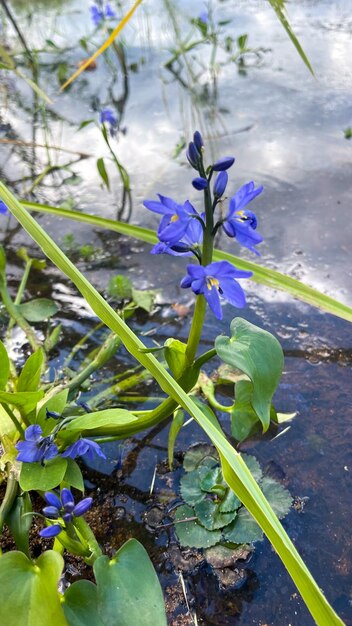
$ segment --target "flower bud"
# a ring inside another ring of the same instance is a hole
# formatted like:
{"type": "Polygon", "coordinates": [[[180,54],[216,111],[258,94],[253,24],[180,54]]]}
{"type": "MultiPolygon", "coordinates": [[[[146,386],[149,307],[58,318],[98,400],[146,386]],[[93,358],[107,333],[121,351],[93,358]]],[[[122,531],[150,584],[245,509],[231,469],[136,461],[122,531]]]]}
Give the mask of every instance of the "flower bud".
{"type": "Polygon", "coordinates": [[[92,504],[93,500],[91,497],[87,497],[79,502],[75,507],[73,510],[73,514],[76,518],[77,517],[84,515],[90,508],[92,504]]]}
{"type": "Polygon", "coordinates": [[[203,190],[207,188],[208,186],[208,182],[205,178],[199,177],[198,177],[194,179],[193,178],[192,183],[193,187],[198,190],[203,190]]]}
{"type": "Polygon", "coordinates": [[[213,192],[215,197],[220,198],[223,194],[226,188],[228,180],[228,175],[226,171],[220,171],[216,178],[213,189],[213,192]]]}
{"type": "Polygon", "coordinates": [[[201,152],[201,151],[204,146],[203,140],[201,135],[199,131],[195,131],[193,138],[194,143],[199,152],[201,152]]]}
{"type": "Polygon", "coordinates": [[[212,165],[212,169],[215,171],[224,171],[230,168],[233,164],[235,160],[234,157],[228,156],[220,159],[214,164],[212,165]]]}
{"type": "Polygon", "coordinates": [[[194,143],[190,141],[186,154],[187,158],[190,164],[194,169],[198,170],[198,165],[200,157],[200,155],[194,143]]]}

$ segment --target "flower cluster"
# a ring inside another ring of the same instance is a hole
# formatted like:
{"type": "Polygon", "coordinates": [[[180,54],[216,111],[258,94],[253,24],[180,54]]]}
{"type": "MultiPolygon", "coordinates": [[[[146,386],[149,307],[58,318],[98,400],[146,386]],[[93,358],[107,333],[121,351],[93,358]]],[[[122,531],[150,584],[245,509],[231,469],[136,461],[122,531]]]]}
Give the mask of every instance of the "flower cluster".
{"type": "Polygon", "coordinates": [[[196,295],[203,294],[216,317],[222,319],[220,296],[238,308],[245,306],[245,296],[241,286],[236,282],[236,278],[249,278],[252,272],[240,271],[226,261],[205,264],[201,261],[206,254],[204,247],[212,242],[217,231],[221,227],[228,237],[233,238],[242,246],[259,255],[255,246],[262,242],[263,238],[257,231],[257,219],[255,214],[245,207],[264,190],[261,186],[256,188],[253,182],[246,183],[230,198],[228,208],[225,214],[221,211],[228,180],[228,171],[236,160],[231,156],[225,156],[206,168],[203,161],[204,145],[201,134],[197,130],[185,153],[191,166],[199,174],[191,181],[194,189],[204,192],[205,212],[200,214],[187,199],[182,205],[168,197],[158,194],[160,201],[150,200],[144,201],[144,207],[162,216],[157,233],[159,241],[152,249],[153,254],[165,253],[177,256],[196,256],[201,266],[187,265],[187,276],[181,281],[181,287],[190,287],[196,295]],[[220,217],[215,222],[215,210],[221,205],[220,217]],[[211,188],[211,178],[216,175],[214,182],[211,188]]]}
{"type": "Polygon", "coordinates": [[[117,117],[113,110],[109,108],[105,108],[101,110],[100,115],[100,123],[104,125],[108,125],[109,129],[110,135],[113,136],[116,134],[118,122],[117,117]]]}
{"type": "Polygon", "coordinates": [[[91,507],[93,500],[90,496],[79,501],[76,505],[71,491],[67,488],[63,488],[61,491],[60,498],[54,493],[50,492],[46,492],[44,496],[48,505],[42,510],[45,517],[51,520],[60,520],[61,523],[52,524],[39,532],[40,535],[45,538],[55,537],[64,529],[67,524],[72,523],[75,517],[79,517],[85,514],[91,507]]]}
{"type": "Polygon", "coordinates": [[[93,4],[90,8],[91,16],[94,26],[98,27],[103,20],[116,17],[116,14],[109,3],[105,3],[101,0],[97,0],[96,4],[93,4]]]}
{"type": "MultiPolygon", "coordinates": [[[[59,455],[59,451],[55,443],[53,434],[45,437],[42,436],[42,429],[40,425],[35,424],[28,427],[25,431],[25,440],[17,443],[15,447],[18,451],[17,460],[28,463],[38,462],[44,465],[44,461],[48,461],[59,455]]],[[[63,457],[69,457],[74,459],[80,456],[86,455],[91,462],[94,453],[103,458],[106,458],[103,452],[98,444],[90,439],[80,438],[66,449],[61,455],[63,457]]],[[[51,412],[48,416],[52,416],[51,412]]]]}

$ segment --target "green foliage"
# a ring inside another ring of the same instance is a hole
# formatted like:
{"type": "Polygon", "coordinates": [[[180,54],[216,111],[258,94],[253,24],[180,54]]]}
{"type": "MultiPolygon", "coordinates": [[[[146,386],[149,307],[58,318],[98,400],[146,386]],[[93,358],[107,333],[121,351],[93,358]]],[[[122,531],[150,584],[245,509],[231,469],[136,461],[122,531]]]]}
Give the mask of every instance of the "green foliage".
{"type": "Polygon", "coordinates": [[[178,435],[184,423],[184,413],[182,410],[178,410],[173,414],[173,419],[171,423],[170,428],[168,440],[168,461],[170,470],[172,470],[175,443],[178,435]]]}
{"type": "Polygon", "coordinates": [[[40,463],[22,463],[19,481],[20,486],[23,491],[39,490],[40,491],[48,491],[57,487],[63,480],[66,473],[67,465],[67,459],[58,456],[51,460],[47,461],[45,465],[41,465],[40,463]]]}
{"type": "Polygon", "coordinates": [[[226,363],[244,372],[251,379],[253,386],[251,392],[250,403],[262,424],[264,433],[268,428],[270,423],[270,410],[272,397],[281,377],[283,366],[283,352],[280,344],[274,336],[241,318],[235,318],[231,324],[231,338],[220,336],[215,340],[215,346],[218,356],[226,363]]]}
{"type": "Polygon", "coordinates": [[[59,432],[59,437],[65,441],[74,439],[79,434],[85,436],[94,436],[115,434],[119,427],[123,427],[127,426],[131,423],[137,421],[137,417],[125,409],[115,409],[107,409],[86,414],[76,417],[66,424],[59,432]]]}
{"type": "Polygon", "coordinates": [[[57,588],[63,567],[63,559],[57,552],[47,551],[38,558],[35,563],[30,560],[21,552],[8,552],[0,557],[0,623],[9,626],[59,626],[68,626],[61,605],[57,588]]]}
{"type": "MultiPolygon", "coordinates": [[[[226,543],[247,544],[262,539],[263,535],[262,530],[238,498],[228,486],[225,481],[214,448],[210,457],[208,446],[195,446],[188,451],[184,461],[186,472],[181,480],[180,488],[182,497],[187,504],[177,508],[175,519],[175,530],[181,545],[190,547],[205,548],[215,545],[220,542],[226,545],[226,543]]],[[[251,473],[257,481],[278,517],[284,517],[289,511],[292,501],[290,494],[285,488],[270,477],[264,477],[258,461],[251,455],[243,454],[242,457],[251,473]]]]}
{"type": "Polygon", "coordinates": [[[349,127],[344,130],[344,137],[349,140],[350,139],[352,138],[352,127],[349,127]]]}
{"type": "Polygon", "coordinates": [[[52,300],[45,298],[39,298],[24,303],[16,306],[21,314],[27,321],[34,322],[40,322],[45,320],[51,317],[57,313],[58,309],[56,303],[52,300]]]}
{"type": "Polygon", "coordinates": [[[3,343],[0,340],[0,361],[1,365],[0,370],[0,390],[4,390],[6,386],[10,372],[10,362],[8,356],[7,351],[3,343]]]}
{"type": "Polygon", "coordinates": [[[121,275],[116,275],[111,277],[108,284],[107,291],[110,296],[119,300],[128,300],[132,298],[132,284],[129,278],[125,276],[121,275]]]}
{"type": "Polygon", "coordinates": [[[63,608],[69,626],[135,626],[166,626],[166,618],[163,598],[159,582],[150,560],[143,546],[137,541],[132,539],[125,543],[110,561],[105,555],[97,559],[94,564],[94,572],[96,580],[96,586],[86,581],[79,581],[70,586],[64,596],[63,608]]]}
{"type": "Polygon", "coordinates": [[[5,520],[15,541],[17,548],[23,552],[28,556],[30,556],[29,549],[29,535],[28,535],[32,522],[32,516],[28,514],[33,511],[32,510],[31,500],[29,494],[26,492],[16,496],[15,500],[9,512],[6,516],[5,520]]]}
{"type": "Polygon", "coordinates": [[[44,362],[44,355],[42,349],[39,349],[31,355],[27,360],[21,372],[17,382],[17,392],[36,392],[38,389],[40,383],[40,379],[44,362]]]}
{"type": "Polygon", "coordinates": [[[109,191],[110,191],[110,183],[108,174],[105,165],[104,159],[102,158],[98,158],[97,161],[97,168],[100,176],[104,184],[109,191]]]}
{"type": "Polygon", "coordinates": [[[268,1],[272,7],[290,39],[301,58],[311,73],[314,75],[314,72],[310,63],[299,41],[293,31],[289,22],[287,18],[285,6],[285,0],[268,0],[268,1]]]}
{"type": "Polygon", "coordinates": [[[188,364],[188,360],[186,355],[186,351],[187,345],[181,341],[171,338],[170,338],[165,341],[164,346],[164,353],[165,359],[172,373],[176,380],[181,376],[188,364]]]}

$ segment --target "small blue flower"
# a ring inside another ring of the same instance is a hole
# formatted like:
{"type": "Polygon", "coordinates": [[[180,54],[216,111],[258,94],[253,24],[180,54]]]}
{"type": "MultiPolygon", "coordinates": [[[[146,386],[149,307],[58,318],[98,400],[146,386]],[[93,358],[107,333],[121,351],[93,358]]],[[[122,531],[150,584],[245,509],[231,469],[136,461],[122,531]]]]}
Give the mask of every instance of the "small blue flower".
{"type": "Polygon", "coordinates": [[[195,217],[199,215],[189,201],[186,201],[182,206],[170,198],[158,194],[161,202],[147,200],[143,203],[146,208],[152,211],[163,215],[157,232],[159,240],[167,244],[179,242],[185,234],[191,220],[195,219],[195,217]]]}
{"type": "Polygon", "coordinates": [[[220,198],[223,194],[225,191],[227,185],[228,179],[228,175],[226,171],[220,171],[216,178],[214,185],[213,191],[214,195],[216,198],[220,198]]]}
{"type": "Polygon", "coordinates": [[[117,124],[117,118],[115,114],[112,110],[108,108],[105,108],[101,110],[100,115],[100,123],[107,123],[111,125],[112,126],[116,126],[117,124]]]}
{"type": "Polygon", "coordinates": [[[208,180],[202,177],[198,177],[194,179],[193,178],[192,183],[193,187],[198,190],[203,190],[207,188],[208,186],[208,180]]]}
{"type": "Polygon", "coordinates": [[[263,191],[262,185],[255,190],[253,182],[249,182],[241,187],[235,195],[230,200],[228,213],[223,223],[223,227],[226,233],[230,237],[235,237],[239,244],[249,249],[259,256],[261,254],[253,247],[263,241],[262,236],[256,232],[257,224],[257,220],[255,214],[251,211],[244,209],[244,207],[263,191]]]}
{"type": "Polygon", "coordinates": [[[201,135],[199,131],[195,131],[194,135],[193,136],[193,141],[195,146],[199,152],[200,154],[204,145],[203,140],[201,135]]]}
{"type": "Polygon", "coordinates": [[[53,442],[52,436],[42,437],[42,429],[39,425],[35,424],[28,427],[25,431],[25,441],[19,441],[15,446],[19,453],[16,460],[28,463],[39,462],[44,465],[44,461],[52,459],[58,455],[58,448],[53,442]]]}
{"type": "Polygon", "coordinates": [[[223,157],[217,161],[212,165],[212,169],[215,171],[223,171],[229,169],[233,164],[235,160],[235,158],[230,156],[226,157],[223,157]]]}
{"type": "Polygon", "coordinates": [[[208,11],[204,10],[205,11],[202,11],[198,17],[198,20],[201,22],[205,24],[208,24],[209,20],[209,16],[208,11]]]}
{"type": "MultiPolygon", "coordinates": [[[[190,220],[185,233],[180,241],[171,243],[160,242],[153,247],[151,251],[152,254],[168,254],[174,256],[190,256],[194,253],[197,257],[200,250],[203,239],[203,227],[201,222],[197,219],[192,219],[190,220]]],[[[202,221],[205,216],[202,215],[202,221]]]]}
{"type": "MultiPolygon", "coordinates": [[[[46,501],[49,506],[44,507],[43,514],[50,519],[62,519],[65,524],[71,523],[74,517],[78,517],[84,515],[91,507],[93,500],[91,497],[85,498],[76,504],[72,492],[68,489],[64,487],[61,491],[60,498],[54,493],[50,492],[46,492],[44,496],[46,501]]],[[[47,538],[56,536],[63,530],[64,526],[60,524],[54,524],[40,531],[40,536],[47,538]]]]}
{"type": "Polygon", "coordinates": [[[102,2],[99,2],[99,7],[95,4],[90,7],[91,16],[94,26],[99,26],[101,22],[105,19],[113,18],[116,17],[116,14],[109,3],[106,3],[105,8],[102,2]]]}
{"type": "Polygon", "coordinates": [[[77,457],[87,455],[88,461],[93,461],[95,453],[99,457],[106,459],[106,457],[101,448],[97,443],[89,439],[84,438],[80,438],[66,449],[62,454],[62,457],[69,457],[73,459],[77,457]]]}
{"type": "Polygon", "coordinates": [[[0,202],[0,214],[8,215],[9,213],[8,207],[6,205],[1,199],[0,202]]]}
{"type": "Polygon", "coordinates": [[[212,262],[209,266],[187,265],[187,270],[188,274],[182,279],[180,286],[184,288],[191,288],[196,295],[203,294],[217,319],[222,320],[222,310],[220,300],[220,295],[231,304],[239,308],[243,308],[246,304],[245,295],[243,289],[235,279],[238,278],[249,278],[252,274],[252,272],[237,269],[226,261],[212,262]]]}

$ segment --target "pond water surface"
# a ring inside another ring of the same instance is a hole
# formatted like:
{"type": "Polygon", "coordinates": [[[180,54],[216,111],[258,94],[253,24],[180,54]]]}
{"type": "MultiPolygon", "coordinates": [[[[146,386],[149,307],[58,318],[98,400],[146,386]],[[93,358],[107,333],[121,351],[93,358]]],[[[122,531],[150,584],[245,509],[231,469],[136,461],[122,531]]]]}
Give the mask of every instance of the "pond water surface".
{"type": "MultiPolygon", "coordinates": [[[[267,2],[261,0],[213,1],[213,19],[229,21],[223,28],[222,39],[248,34],[248,46],[261,51],[245,56],[244,65],[229,62],[226,54],[218,50],[216,79],[209,70],[209,46],[198,47],[172,72],[166,66],[179,39],[191,30],[190,20],[204,10],[203,2],[153,0],[143,3],[124,32],[122,52],[110,51],[107,59],[98,59],[97,70],[83,73],[70,89],[59,95],[58,72],[69,75],[86,55],[78,41],[92,34],[88,1],[10,3],[30,49],[46,50],[38,52],[40,85],[54,102],[45,111],[27,84],[7,72],[0,82],[2,104],[0,124],[2,179],[21,197],[44,203],[61,204],[106,217],[120,216],[132,223],[155,228],[157,220],[142,207],[142,200],[160,193],[198,204],[200,195],[190,185],[192,174],[182,151],[175,157],[176,146],[189,140],[195,127],[203,131],[210,159],[231,153],[236,157],[229,194],[251,179],[265,188],[255,207],[264,241],[258,263],[287,273],[351,306],[352,298],[350,192],[352,143],[344,138],[344,129],[352,125],[351,91],[352,21],[348,0],[298,0],[287,5],[292,24],[314,69],[315,77],[309,74],[267,2]],[[111,193],[102,188],[95,161],[108,153],[95,124],[76,130],[84,120],[97,119],[102,106],[116,108],[120,127],[112,145],[131,178],[132,206],[121,206],[121,182],[110,164],[111,193]],[[49,158],[51,164],[68,165],[40,178],[49,158]],[[38,147],[46,143],[78,154],[38,147]]],[[[242,316],[279,336],[285,351],[285,372],[275,398],[277,410],[298,413],[288,430],[278,437],[253,438],[242,445],[305,506],[293,508],[283,524],[330,602],[348,625],[352,624],[352,541],[350,515],[352,459],[351,438],[351,383],[352,337],[350,324],[272,290],[252,284],[247,285],[248,305],[242,316]]],[[[117,460],[122,452],[118,443],[105,444],[110,460],[89,470],[90,486],[101,501],[111,501],[114,520],[109,522],[108,541],[112,546],[132,535],[142,540],[151,555],[169,600],[171,624],[191,624],[178,575],[180,561],[174,532],[159,532],[145,521],[167,483],[165,465],[169,424],[124,443],[121,468],[117,460]],[[159,464],[152,499],[149,491],[156,465],[159,464]],[[102,490],[95,491],[102,478],[102,490]]],[[[178,287],[186,262],[172,257],[152,257],[148,246],[114,234],[41,214],[38,220],[61,245],[67,245],[67,235],[73,233],[77,245],[92,244],[97,250],[89,261],[76,261],[98,288],[104,291],[111,275],[121,273],[129,276],[137,287],[161,289],[153,317],[139,316],[131,325],[151,343],[172,336],[185,340],[189,328],[191,296],[178,287]],[[185,305],[183,318],[173,304],[185,305]]],[[[249,562],[238,566],[245,571],[239,584],[221,589],[213,571],[203,563],[184,569],[188,600],[200,624],[278,626],[309,626],[313,622],[278,557],[266,541],[258,544],[249,562]]],[[[33,275],[28,294],[52,295],[59,305],[65,333],[51,367],[59,367],[70,345],[96,322],[74,289],[50,266],[45,283],[33,275]]],[[[8,251],[11,287],[17,283],[20,269],[14,252],[21,245],[36,249],[12,219],[1,223],[1,237],[8,251]]],[[[223,320],[215,326],[211,313],[207,313],[203,347],[209,346],[217,334],[227,333],[235,310],[226,305],[223,320]]],[[[206,438],[194,423],[181,430],[176,446],[178,451],[206,438]]],[[[107,375],[134,364],[123,352],[108,368],[107,375]]],[[[235,248],[233,241],[220,238],[216,246],[252,259],[251,253],[235,248]]],[[[11,51],[21,49],[15,34],[6,21],[4,36],[11,51]]],[[[141,395],[160,393],[154,385],[139,386],[141,395]]],[[[92,38],[97,46],[106,34],[99,30],[92,38]]],[[[170,490],[177,489],[178,472],[170,490]]],[[[123,3],[122,15],[131,3],[123,3]]]]}

